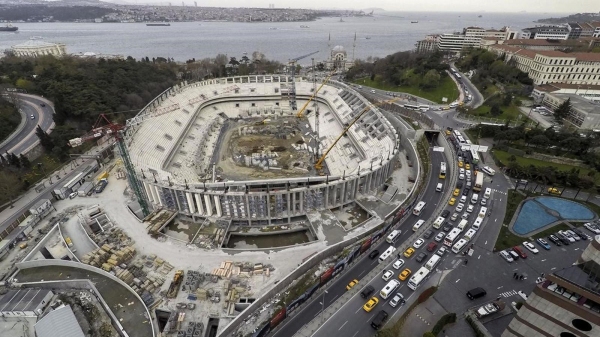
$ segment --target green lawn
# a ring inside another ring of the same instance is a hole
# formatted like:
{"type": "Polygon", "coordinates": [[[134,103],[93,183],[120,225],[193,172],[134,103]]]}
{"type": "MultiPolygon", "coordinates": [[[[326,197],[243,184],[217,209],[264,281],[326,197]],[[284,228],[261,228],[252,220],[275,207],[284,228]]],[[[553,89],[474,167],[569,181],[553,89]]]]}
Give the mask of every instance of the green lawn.
{"type": "Polygon", "coordinates": [[[449,100],[445,103],[450,103],[458,98],[459,93],[455,83],[450,77],[446,77],[441,80],[440,85],[434,89],[426,91],[418,87],[406,86],[396,86],[371,80],[367,78],[358,79],[352,82],[361,85],[371,87],[382,90],[396,92],[402,92],[427,99],[437,103],[442,104],[442,98],[445,97],[449,100]]]}
{"type": "MultiPolygon", "coordinates": [[[[472,111],[471,114],[478,116],[494,118],[506,120],[517,120],[521,114],[518,107],[512,103],[509,107],[501,107],[502,113],[497,116],[492,116],[490,112],[491,107],[487,105],[483,105],[472,111]]],[[[519,118],[524,118],[524,116],[523,116],[519,118]]]]}
{"type": "Polygon", "coordinates": [[[567,230],[571,228],[566,224],[564,223],[559,223],[539,233],[532,236],[534,239],[541,238],[546,238],[546,237],[559,231],[560,230],[567,230]]]}
{"type": "Polygon", "coordinates": [[[513,190],[509,190],[508,193],[507,206],[503,223],[495,245],[495,251],[498,251],[521,244],[524,240],[523,238],[516,235],[509,231],[508,226],[519,205],[526,197],[519,193],[513,190]]]}
{"type": "MultiPolygon", "coordinates": [[[[515,155],[516,161],[522,166],[527,166],[532,165],[538,167],[543,167],[550,166],[554,167],[559,170],[569,172],[572,168],[580,169],[580,176],[587,176],[588,172],[591,170],[587,168],[582,168],[578,166],[574,166],[566,164],[561,164],[549,162],[531,158],[526,158],[515,155]]],[[[513,155],[505,151],[497,150],[492,150],[493,153],[498,160],[505,166],[509,164],[509,158],[513,155]]],[[[595,177],[596,183],[600,183],[600,177],[595,177]]]]}

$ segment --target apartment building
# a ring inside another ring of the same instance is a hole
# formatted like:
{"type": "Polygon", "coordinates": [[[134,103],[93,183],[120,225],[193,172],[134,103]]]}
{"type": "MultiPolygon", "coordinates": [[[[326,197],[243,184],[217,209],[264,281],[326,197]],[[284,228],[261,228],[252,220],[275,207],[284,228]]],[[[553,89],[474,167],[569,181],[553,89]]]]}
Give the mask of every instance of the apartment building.
{"type": "Polygon", "coordinates": [[[535,51],[497,44],[493,45],[485,46],[486,49],[500,55],[505,55],[505,61],[515,61],[517,67],[524,72],[526,72],[536,85],[551,83],[560,83],[579,84],[596,85],[600,84],[600,53],[566,53],[559,51],[535,51]]]}
{"type": "Polygon", "coordinates": [[[536,102],[542,102],[545,95],[548,94],[571,94],[576,95],[588,100],[600,103],[600,85],[577,84],[557,83],[550,83],[542,85],[535,86],[532,92],[532,95],[536,102]]]}
{"type": "Polygon", "coordinates": [[[416,42],[415,46],[417,52],[428,52],[433,51],[437,49],[438,43],[439,35],[427,35],[424,40],[420,40],[416,42]]]}
{"type": "Polygon", "coordinates": [[[591,22],[588,24],[592,30],[592,36],[595,37],[600,37],[600,22],[596,21],[592,22],[591,22]]]}
{"type": "MultiPolygon", "coordinates": [[[[594,48],[597,43],[600,43],[600,39],[589,37],[581,37],[577,39],[557,40],[525,39],[515,39],[488,43],[485,45],[498,44],[532,50],[564,50],[568,49],[575,50],[588,50],[594,48]]],[[[482,41],[482,45],[484,45],[483,40],[482,41]]]]}
{"type": "Polygon", "coordinates": [[[505,40],[508,38],[514,38],[517,36],[517,32],[511,31],[509,27],[505,27],[499,30],[489,29],[485,29],[478,27],[466,27],[462,33],[458,32],[453,33],[443,34],[438,37],[437,49],[458,52],[465,48],[473,47],[477,48],[481,47],[482,39],[505,40]]]}
{"type": "Polygon", "coordinates": [[[569,267],[553,272],[545,277],[534,289],[502,335],[504,337],[556,336],[565,337],[590,337],[600,335],[600,235],[595,237],[582,254],[577,263],[569,267]]]}
{"type": "Polygon", "coordinates": [[[530,28],[526,28],[522,30],[520,38],[525,39],[549,39],[564,40],[568,39],[570,32],[568,26],[553,25],[551,26],[538,26],[530,28]]]}

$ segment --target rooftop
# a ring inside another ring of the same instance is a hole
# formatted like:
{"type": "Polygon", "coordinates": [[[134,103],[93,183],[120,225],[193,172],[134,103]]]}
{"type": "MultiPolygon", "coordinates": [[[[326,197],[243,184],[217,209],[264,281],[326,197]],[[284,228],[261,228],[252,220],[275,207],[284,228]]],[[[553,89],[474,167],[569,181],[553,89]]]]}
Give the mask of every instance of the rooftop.
{"type": "Polygon", "coordinates": [[[555,276],[588,291],[600,296],[600,265],[591,260],[582,264],[574,265],[558,271],[554,273],[555,276]]]}
{"type": "Polygon", "coordinates": [[[42,289],[22,289],[18,290],[10,290],[0,298],[0,312],[28,311],[32,311],[38,308],[40,304],[51,291],[42,289]]]}
{"type": "Polygon", "coordinates": [[[25,42],[17,45],[12,46],[12,48],[37,48],[54,47],[61,44],[47,42],[38,40],[29,40],[25,42]]]}
{"type": "Polygon", "coordinates": [[[35,332],[38,337],[85,337],[83,332],[70,306],[64,305],[50,312],[35,324],[35,332]]]}
{"type": "Polygon", "coordinates": [[[557,83],[547,83],[549,84],[540,85],[535,87],[536,89],[541,91],[550,92],[557,91],[561,89],[569,89],[592,90],[600,90],[600,85],[579,84],[557,83]]]}
{"type": "Polygon", "coordinates": [[[571,106],[576,109],[582,111],[586,112],[589,114],[600,114],[600,104],[599,104],[575,94],[569,94],[557,93],[559,94],[552,94],[557,97],[565,100],[570,99],[571,106]]]}

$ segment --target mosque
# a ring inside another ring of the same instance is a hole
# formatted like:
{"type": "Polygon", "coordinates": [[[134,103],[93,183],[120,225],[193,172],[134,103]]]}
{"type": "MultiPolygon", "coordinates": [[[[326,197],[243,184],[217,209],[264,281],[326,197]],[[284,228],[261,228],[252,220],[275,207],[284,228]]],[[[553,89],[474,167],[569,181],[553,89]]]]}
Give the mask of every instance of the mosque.
{"type": "Polygon", "coordinates": [[[343,46],[337,45],[331,50],[329,59],[325,63],[326,69],[331,70],[337,70],[346,71],[354,65],[354,60],[350,60],[347,55],[347,53],[343,46]]]}

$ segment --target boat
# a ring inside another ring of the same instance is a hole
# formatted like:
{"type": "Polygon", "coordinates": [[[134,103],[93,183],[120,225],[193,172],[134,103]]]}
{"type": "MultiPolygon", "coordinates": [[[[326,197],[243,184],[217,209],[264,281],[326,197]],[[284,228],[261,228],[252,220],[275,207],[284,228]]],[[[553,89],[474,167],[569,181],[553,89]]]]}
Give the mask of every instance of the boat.
{"type": "Polygon", "coordinates": [[[343,18],[341,17],[340,16],[340,21],[338,22],[344,22],[343,18]]]}
{"type": "Polygon", "coordinates": [[[277,27],[271,27],[268,29],[273,30],[277,30],[277,27]]]}
{"type": "Polygon", "coordinates": [[[170,26],[170,23],[146,23],[146,26],[170,26]]]}
{"type": "Polygon", "coordinates": [[[18,27],[7,24],[6,26],[2,27],[0,27],[0,32],[4,31],[7,32],[16,32],[18,29],[18,27]]]}
{"type": "Polygon", "coordinates": [[[478,15],[479,18],[483,17],[481,16],[483,15],[478,15]]]}
{"type": "Polygon", "coordinates": [[[411,21],[411,23],[418,23],[418,21],[411,21]]]}
{"type": "Polygon", "coordinates": [[[370,37],[365,37],[365,39],[369,40],[370,39],[372,38],[370,37]]]}
{"type": "Polygon", "coordinates": [[[300,28],[311,28],[309,26],[305,25],[301,25],[300,28]]]}

